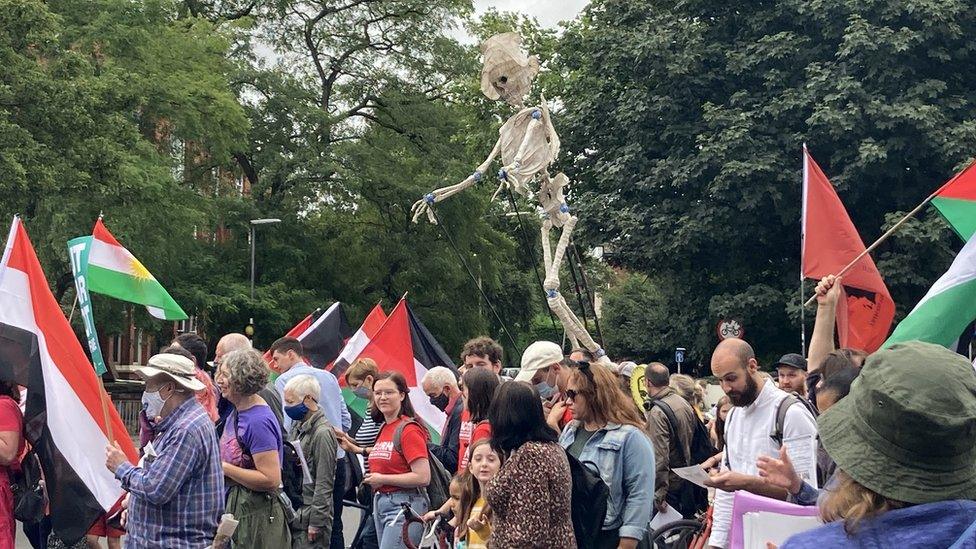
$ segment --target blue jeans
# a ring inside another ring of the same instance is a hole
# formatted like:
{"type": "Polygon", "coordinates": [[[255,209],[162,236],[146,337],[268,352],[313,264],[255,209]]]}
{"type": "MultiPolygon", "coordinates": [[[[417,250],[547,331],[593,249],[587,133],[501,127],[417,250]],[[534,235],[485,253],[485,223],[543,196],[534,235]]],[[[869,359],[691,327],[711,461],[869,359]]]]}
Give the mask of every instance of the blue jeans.
{"type": "MultiPolygon", "coordinates": [[[[402,509],[401,504],[408,503],[415,514],[421,516],[428,510],[429,504],[426,496],[414,489],[407,491],[392,492],[387,494],[379,493],[374,494],[373,515],[380,549],[399,549],[405,547],[402,537],[402,530],[405,520],[401,514],[402,509]]],[[[415,545],[419,544],[423,531],[422,524],[414,523],[409,528],[409,538],[415,545]]]]}

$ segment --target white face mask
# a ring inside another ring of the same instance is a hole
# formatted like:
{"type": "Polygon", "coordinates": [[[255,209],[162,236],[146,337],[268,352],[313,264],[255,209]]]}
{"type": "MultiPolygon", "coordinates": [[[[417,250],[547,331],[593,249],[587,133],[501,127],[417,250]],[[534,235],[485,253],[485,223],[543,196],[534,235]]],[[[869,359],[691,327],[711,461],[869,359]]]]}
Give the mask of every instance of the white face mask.
{"type": "Polygon", "coordinates": [[[159,417],[166,401],[161,396],[159,391],[152,392],[144,391],[141,400],[146,417],[151,421],[155,421],[157,417],[159,417]]]}

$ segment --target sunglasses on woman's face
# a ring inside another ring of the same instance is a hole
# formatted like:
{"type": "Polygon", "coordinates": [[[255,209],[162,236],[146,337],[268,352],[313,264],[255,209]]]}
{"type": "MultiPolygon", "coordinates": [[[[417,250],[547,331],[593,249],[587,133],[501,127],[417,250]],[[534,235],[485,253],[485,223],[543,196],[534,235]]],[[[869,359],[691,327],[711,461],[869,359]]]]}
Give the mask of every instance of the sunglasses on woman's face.
{"type": "Polygon", "coordinates": [[[571,400],[575,401],[579,393],[575,390],[571,389],[567,389],[565,392],[565,396],[566,400],[571,400]]]}

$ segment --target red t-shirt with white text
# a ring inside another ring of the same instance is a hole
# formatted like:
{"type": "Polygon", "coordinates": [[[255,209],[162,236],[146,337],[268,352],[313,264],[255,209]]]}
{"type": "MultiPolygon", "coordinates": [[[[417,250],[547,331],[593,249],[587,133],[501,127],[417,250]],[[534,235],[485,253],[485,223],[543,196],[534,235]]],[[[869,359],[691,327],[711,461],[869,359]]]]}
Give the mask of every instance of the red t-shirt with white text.
{"type": "MultiPolygon", "coordinates": [[[[407,418],[402,416],[396,422],[383,424],[368,458],[370,472],[382,474],[402,474],[411,472],[410,464],[419,459],[425,459],[429,457],[426,443],[427,437],[424,429],[415,423],[409,424],[403,429],[400,442],[402,454],[394,448],[393,439],[398,426],[407,418]]],[[[390,485],[381,485],[376,491],[382,493],[388,493],[403,490],[399,487],[390,485]]]]}
{"type": "Polygon", "coordinates": [[[491,429],[490,424],[486,421],[479,422],[477,425],[470,421],[470,413],[466,410],[462,410],[461,425],[459,440],[458,472],[464,471],[468,462],[468,449],[471,444],[485,438],[491,438],[491,429]]]}

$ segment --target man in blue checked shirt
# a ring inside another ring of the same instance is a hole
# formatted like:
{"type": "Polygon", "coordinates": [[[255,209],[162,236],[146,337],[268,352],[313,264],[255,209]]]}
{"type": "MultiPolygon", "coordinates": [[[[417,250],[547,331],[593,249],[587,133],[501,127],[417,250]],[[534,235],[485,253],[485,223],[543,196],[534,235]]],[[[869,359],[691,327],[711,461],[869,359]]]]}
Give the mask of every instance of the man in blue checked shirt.
{"type": "Polygon", "coordinates": [[[194,377],[195,367],[191,360],[175,354],[159,354],[150,358],[147,366],[139,368],[138,373],[146,382],[142,402],[147,418],[154,418],[156,437],[146,449],[140,466],[131,465],[117,444],[106,448],[106,464],[129,494],[126,548],[203,549],[211,545],[225,505],[223,473],[213,424],[194,396],[195,392],[205,390],[205,386],[194,377]]]}

